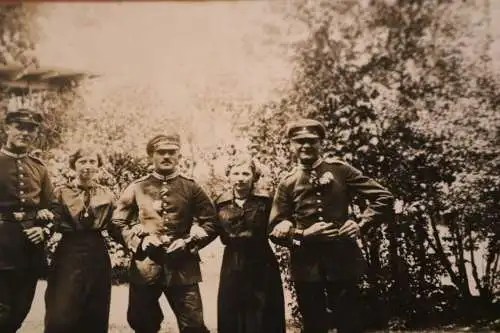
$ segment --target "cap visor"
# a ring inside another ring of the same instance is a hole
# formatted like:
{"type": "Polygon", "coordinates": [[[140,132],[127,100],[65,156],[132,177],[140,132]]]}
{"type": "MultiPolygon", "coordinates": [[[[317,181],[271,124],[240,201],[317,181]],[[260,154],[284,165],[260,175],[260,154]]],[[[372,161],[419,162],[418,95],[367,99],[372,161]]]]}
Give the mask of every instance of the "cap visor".
{"type": "Polygon", "coordinates": [[[25,124],[29,125],[38,126],[40,125],[40,123],[32,120],[20,119],[12,119],[7,122],[8,123],[12,123],[25,124]]]}
{"type": "Polygon", "coordinates": [[[171,143],[160,143],[156,145],[155,146],[155,150],[163,149],[166,150],[177,150],[181,147],[179,145],[171,143]]]}
{"type": "Polygon", "coordinates": [[[291,140],[302,139],[319,139],[321,138],[317,135],[313,134],[298,134],[300,135],[293,136],[291,139],[291,140]]]}

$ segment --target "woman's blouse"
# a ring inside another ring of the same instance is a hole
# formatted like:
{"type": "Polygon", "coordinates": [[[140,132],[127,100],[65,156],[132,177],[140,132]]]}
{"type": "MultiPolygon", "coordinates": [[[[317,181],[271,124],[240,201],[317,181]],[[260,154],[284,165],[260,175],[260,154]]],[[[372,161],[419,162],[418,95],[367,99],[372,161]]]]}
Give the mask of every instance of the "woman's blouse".
{"type": "Polygon", "coordinates": [[[94,184],[88,188],[83,188],[77,185],[69,184],[55,188],[55,201],[53,207],[53,211],[56,216],[56,231],[63,233],[79,231],[100,230],[106,229],[111,218],[115,201],[115,196],[110,190],[103,186],[94,184]]]}

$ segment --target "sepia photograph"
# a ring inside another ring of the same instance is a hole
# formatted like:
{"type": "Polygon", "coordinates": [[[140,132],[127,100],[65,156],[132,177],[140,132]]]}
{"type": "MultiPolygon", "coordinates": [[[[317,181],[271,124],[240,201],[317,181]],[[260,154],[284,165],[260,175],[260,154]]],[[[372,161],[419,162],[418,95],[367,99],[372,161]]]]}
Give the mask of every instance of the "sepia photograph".
{"type": "Polygon", "coordinates": [[[0,333],[265,333],[500,332],[500,20],[500,0],[226,0],[100,1],[0,2],[0,333]]]}

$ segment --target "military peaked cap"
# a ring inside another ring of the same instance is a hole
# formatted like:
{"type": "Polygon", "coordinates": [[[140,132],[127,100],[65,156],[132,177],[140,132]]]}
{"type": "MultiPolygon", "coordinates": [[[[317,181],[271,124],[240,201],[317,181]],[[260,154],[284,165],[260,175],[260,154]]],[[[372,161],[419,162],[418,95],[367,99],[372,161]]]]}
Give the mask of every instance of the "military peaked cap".
{"type": "Polygon", "coordinates": [[[38,126],[43,122],[43,117],[41,113],[35,110],[27,108],[19,108],[21,109],[11,110],[7,111],[6,114],[5,121],[7,124],[15,122],[22,123],[30,124],[38,126]]]}
{"type": "Polygon", "coordinates": [[[154,152],[156,150],[160,148],[173,149],[180,149],[180,136],[176,133],[171,134],[161,134],[154,137],[147,143],[146,150],[148,155],[151,156],[154,152]]]}
{"type": "Polygon", "coordinates": [[[307,138],[316,139],[324,139],[326,132],[325,128],[322,123],[316,120],[312,119],[300,119],[292,122],[287,125],[287,137],[291,140],[307,138]]]}

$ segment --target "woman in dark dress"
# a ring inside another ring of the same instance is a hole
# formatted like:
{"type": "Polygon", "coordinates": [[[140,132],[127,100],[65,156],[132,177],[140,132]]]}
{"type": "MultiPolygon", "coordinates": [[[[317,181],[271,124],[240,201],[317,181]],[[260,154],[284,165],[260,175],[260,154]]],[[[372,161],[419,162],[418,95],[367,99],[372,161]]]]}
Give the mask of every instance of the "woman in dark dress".
{"type": "Polygon", "coordinates": [[[225,247],[222,264],[218,297],[218,333],[285,333],[285,325],[284,302],[282,284],[278,263],[268,241],[267,232],[268,219],[271,207],[272,199],[268,194],[257,192],[254,185],[261,175],[252,159],[242,157],[236,162],[228,166],[226,173],[233,189],[221,194],[216,201],[216,206],[218,214],[218,227],[220,238],[225,247]]]}
{"type": "Polygon", "coordinates": [[[102,164],[102,157],[95,152],[78,149],[70,158],[70,167],[76,171],[76,179],[74,183],[62,186],[55,190],[56,201],[53,208],[55,219],[56,231],[62,234],[62,238],[55,252],[52,267],[49,273],[45,298],[46,304],[45,327],[45,333],[73,333],[82,332],[104,333],[108,331],[108,326],[111,290],[111,265],[104,237],[101,232],[106,229],[111,217],[114,204],[114,196],[110,190],[95,183],[94,179],[102,164]]]}

